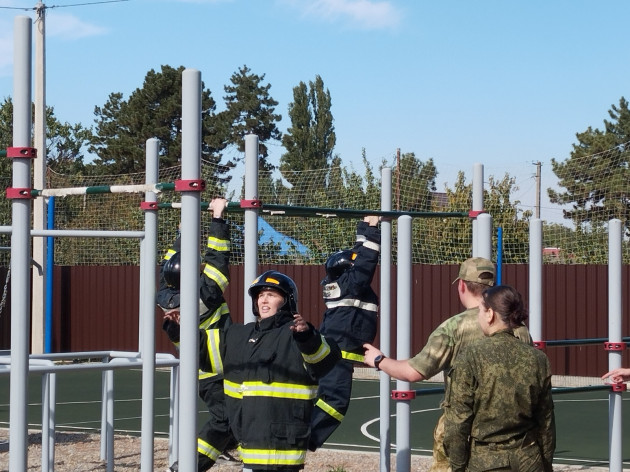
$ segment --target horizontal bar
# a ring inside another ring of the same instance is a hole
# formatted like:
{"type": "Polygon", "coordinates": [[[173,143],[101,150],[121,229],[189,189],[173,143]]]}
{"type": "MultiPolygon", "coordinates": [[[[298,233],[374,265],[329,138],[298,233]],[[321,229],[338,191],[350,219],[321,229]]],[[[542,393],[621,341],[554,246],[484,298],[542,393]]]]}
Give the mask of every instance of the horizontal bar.
{"type": "Polygon", "coordinates": [[[144,238],[145,234],[143,231],[127,231],[105,230],[31,230],[31,236],[36,237],[58,236],[69,237],[85,237],[108,238],[144,238]]]}
{"type": "MultiPolygon", "coordinates": [[[[464,217],[468,218],[468,212],[430,212],[408,211],[394,211],[372,210],[360,209],[307,207],[275,204],[263,204],[261,208],[262,213],[266,213],[272,215],[280,215],[294,217],[311,217],[316,216],[326,218],[340,218],[361,217],[373,215],[389,218],[395,218],[406,215],[413,217],[426,218],[464,217]]],[[[226,209],[230,212],[238,213],[246,210],[240,206],[240,202],[228,202],[226,209]]],[[[157,208],[173,208],[177,209],[181,208],[181,203],[159,203],[157,208]]],[[[209,206],[209,202],[202,202],[201,205],[202,210],[206,210],[209,206]]]]}

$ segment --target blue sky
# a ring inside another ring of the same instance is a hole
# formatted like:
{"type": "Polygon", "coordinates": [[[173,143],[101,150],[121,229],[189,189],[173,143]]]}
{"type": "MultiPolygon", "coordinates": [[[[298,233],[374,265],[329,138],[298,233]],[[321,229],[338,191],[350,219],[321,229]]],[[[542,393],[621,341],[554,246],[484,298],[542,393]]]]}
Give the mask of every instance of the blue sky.
{"type": "MultiPolygon", "coordinates": [[[[568,157],[577,132],[602,127],[608,111],[623,96],[630,98],[630,40],[624,20],[630,13],[630,1],[569,0],[404,0],[132,0],[124,2],[47,9],[47,101],[60,120],[92,126],[94,106],[103,106],[111,92],[121,92],[126,97],[141,85],[147,72],[164,64],[199,69],[221,110],[225,86],[236,69],[246,64],[255,73],[264,75],[283,117],[281,131],[288,127],[287,105],[292,101],[292,90],[301,80],[307,83],[320,74],[331,94],[337,138],[335,152],[360,171],[362,148],[375,167],[384,159],[393,164],[396,151],[413,152],[422,160],[433,158],[438,168],[438,191],[451,184],[458,169],[470,173],[474,162],[484,163],[486,175],[504,176],[505,171],[516,177],[521,189],[515,197],[531,208],[534,203],[534,161],[543,162],[543,188],[555,184],[549,159],[568,157]]],[[[13,22],[16,15],[34,16],[34,12],[0,8],[0,98],[12,95],[13,22]]],[[[0,6],[33,8],[36,0],[0,0],[0,6]]],[[[51,0],[48,7],[87,3],[91,0],[51,0]]],[[[283,148],[271,145],[271,162],[277,163],[283,148]]],[[[543,193],[543,219],[546,204],[543,193]]]]}

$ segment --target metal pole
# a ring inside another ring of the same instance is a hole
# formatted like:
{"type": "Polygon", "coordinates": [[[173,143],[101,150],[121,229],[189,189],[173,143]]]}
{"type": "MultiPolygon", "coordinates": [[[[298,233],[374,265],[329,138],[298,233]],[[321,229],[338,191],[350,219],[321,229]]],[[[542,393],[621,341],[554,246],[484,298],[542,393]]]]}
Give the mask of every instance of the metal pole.
{"type": "MultiPolygon", "coordinates": [[[[46,276],[46,292],[45,338],[45,353],[52,353],[53,319],[53,286],[54,250],[55,242],[53,237],[49,237],[45,239],[47,244],[46,257],[47,262],[45,266],[46,276]]],[[[47,210],[47,230],[54,229],[55,221],[54,215],[55,213],[55,197],[50,197],[47,210]]]]}
{"type": "MultiPolygon", "coordinates": [[[[391,353],[391,280],[392,248],[391,220],[386,219],[381,221],[381,261],[380,284],[380,349],[388,357],[391,353]]],[[[391,452],[390,439],[390,376],[381,371],[380,376],[380,472],[389,472],[391,452]]],[[[392,170],[388,167],[384,167],[381,172],[381,210],[392,210],[392,170]]]]}
{"type": "MultiPolygon", "coordinates": [[[[484,197],[483,193],[484,185],[484,170],[483,165],[479,163],[475,163],[473,167],[472,198],[472,212],[479,212],[484,210],[484,197]]],[[[472,257],[484,257],[479,255],[479,247],[478,220],[475,216],[472,220],[472,257]]]]}
{"type": "Polygon", "coordinates": [[[496,266],[497,270],[496,271],[496,284],[501,286],[502,282],[502,275],[503,253],[503,235],[502,226],[497,229],[497,257],[496,266]]]}
{"type": "MultiPolygon", "coordinates": [[[[46,89],[45,38],[45,6],[42,2],[38,2],[35,8],[37,17],[35,21],[35,74],[34,145],[37,150],[37,157],[33,162],[33,175],[35,188],[46,188],[45,178],[47,163],[46,141],[47,137],[46,128],[46,89]]],[[[45,304],[48,272],[45,270],[47,258],[46,254],[47,250],[45,240],[34,240],[33,246],[32,260],[44,269],[40,271],[33,268],[32,275],[32,332],[31,337],[32,353],[40,353],[45,352],[45,304]]],[[[42,229],[46,227],[46,199],[34,199],[33,204],[33,228],[42,229]]]]}
{"type": "MultiPolygon", "coordinates": [[[[403,216],[398,219],[398,244],[397,251],[398,255],[397,296],[397,359],[408,359],[411,355],[411,335],[412,275],[411,252],[412,218],[408,216],[403,216]]],[[[409,472],[411,464],[410,435],[410,400],[398,400],[396,404],[396,439],[397,443],[396,460],[396,472],[409,472]]],[[[396,380],[397,390],[409,391],[411,382],[396,380]]]]}
{"type": "Polygon", "coordinates": [[[486,213],[482,213],[477,218],[477,256],[492,260],[492,218],[490,214],[486,213]]]}
{"type": "Polygon", "coordinates": [[[535,218],[540,218],[541,193],[541,167],[542,163],[539,161],[535,163],[536,165],[536,189],[535,212],[535,218]]]}
{"type": "MultiPolygon", "coordinates": [[[[257,276],[258,268],[258,210],[254,208],[244,210],[244,250],[245,254],[244,265],[244,319],[245,323],[252,322],[255,318],[251,309],[252,304],[247,292],[249,286],[257,276]]],[[[258,197],[258,165],[259,139],[257,135],[250,134],[245,136],[245,200],[256,200],[258,197]]]]}
{"type": "MultiPolygon", "coordinates": [[[[141,261],[142,287],[142,307],[140,331],[144,332],[141,352],[143,361],[142,392],[141,449],[141,471],[152,472],[154,464],[154,403],[155,367],[155,329],[156,281],[158,216],[157,204],[154,209],[145,208],[145,236],[142,241],[143,248],[141,261]]],[[[157,139],[151,138],[146,141],[146,184],[156,184],[158,179],[158,149],[159,143],[157,139]]],[[[147,192],[144,199],[148,203],[157,203],[157,195],[153,192],[147,192]]]]}
{"type": "Polygon", "coordinates": [[[542,220],[533,218],[530,222],[529,271],[529,327],[530,333],[534,342],[543,341],[542,328],[542,220]]]}
{"type": "MultiPolygon", "coordinates": [[[[180,306],[181,322],[180,345],[180,437],[179,468],[184,471],[193,471],[197,469],[197,412],[198,378],[199,259],[200,245],[200,191],[182,191],[181,262],[181,275],[180,306]]],[[[201,72],[193,69],[185,69],[183,73],[182,112],[182,180],[200,180],[201,132],[201,72]]]]}
{"type": "MultiPolygon", "coordinates": [[[[621,343],[622,321],[622,223],[618,218],[609,221],[609,268],[608,272],[609,288],[608,300],[609,308],[608,318],[609,342],[614,343],[621,343]]],[[[609,472],[619,472],[623,471],[622,442],[622,392],[615,392],[611,390],[609,394],[609,472]]],[[[622,367],[622,350],[609,350],[608,357],[610,370],[622,367]]]]}
{"type": "MultiPolygon", "coordinates": [[[[12,215],[11,259],[10,263],[11,277],[11,358],[10,387],[10,438],[9,471],[27,471],[27,434],[28,362],[29,353],[31,282],[30,276],[31,258],[30,219],[31,215],[31,199],[12,199],[12,215]]],[[[32,48],[31,29],[31,19],[26,16],[17,16],[14,22],[14,46],[13,147],[31,147],[31,52],[32,48]]],[[[15,158],[12,161],[12,188],[31,188],[31,159],[15,158]]]]}

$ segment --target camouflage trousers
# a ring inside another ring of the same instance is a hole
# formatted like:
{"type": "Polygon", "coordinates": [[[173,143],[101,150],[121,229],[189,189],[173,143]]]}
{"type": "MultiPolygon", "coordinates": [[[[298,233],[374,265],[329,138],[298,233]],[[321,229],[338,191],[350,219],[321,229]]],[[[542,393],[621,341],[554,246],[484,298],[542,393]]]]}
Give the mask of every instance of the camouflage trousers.
{"type": "Polygon", "coordinates": [[[529,472],[541,472],[550,469],[543,464],[543,460],[539,446],[535,439],[529,435],[525,435],[525,437],[505,444],[498,444],[492,443],[488,444],[472,442],[470,457],[468,462],[467,471],[471,472],[494,471],[529,472]]]}
{"type": "Polygon", "coordinates": [[[451,472],[451,468],[444,447],[445,425],[445,418],[443,414],[439,419],[434,430],[433,454],[433,461],[428,472],[451,472]]]}

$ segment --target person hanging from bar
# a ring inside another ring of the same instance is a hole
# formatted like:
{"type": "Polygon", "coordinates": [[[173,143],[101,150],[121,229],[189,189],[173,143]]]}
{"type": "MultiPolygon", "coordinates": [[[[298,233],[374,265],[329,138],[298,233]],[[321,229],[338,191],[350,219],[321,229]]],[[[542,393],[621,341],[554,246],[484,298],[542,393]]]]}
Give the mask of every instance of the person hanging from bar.
{"type": "Polygon", "coordinates": [[[308,448],[313,451],[320,448],[341,423],[349,407],[352,388],[353,365],[364,362],[364,344],[373,342],[377,332],[378,308],[378,298],[371,285],[379,259],[381,235],[378,225],[379,216],[366,216],[357,226],[356,242],[353,248],[336,252],[329,257],[325,264],[326,275],[322,282],[324,299],[327,307],[320,330],[323,335],[335,341],[342,350],[342,360],[336,364],[332,371],[320,379],[317,400],[311,424],[311,435],[308,448]]]}
{"type": "MultiPolygon", "coordinates": [[[[223,216],[227,201],[220,198],[211,201],[208,209],[213,215],[209,230],[208,240],[200,277],[199,329],[224,329],[232,324],[231,316],[223,295],[229,282],[230,230],[223,216]]],[[[227,462],[240,462],[227,451],[237,446],[230,429],[225,404],[225,397],[223,387],[223,376],[219,374],[200,370],[198,377],[198,386],[199,396],[207,406],[209,417],[200,430],[197,438],[198,472],[208,471],[218,459],[227,462]]],[[[176,324],[178,332],[180,297],[180,240],[179,236],[164,257],[165,261],[160,270],[160,284],[157,295],[158,305],[164,310],[164,319],[163,328],[171,339],[170,331],[176,324]]],[[[178,470],[178,464],[174,463],[170,468],[172,472],[178,470]]],[[[179,340],[175,344],[179,349],[179,340]]]]}

